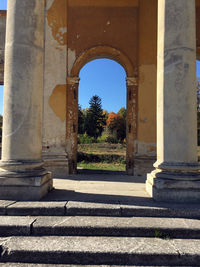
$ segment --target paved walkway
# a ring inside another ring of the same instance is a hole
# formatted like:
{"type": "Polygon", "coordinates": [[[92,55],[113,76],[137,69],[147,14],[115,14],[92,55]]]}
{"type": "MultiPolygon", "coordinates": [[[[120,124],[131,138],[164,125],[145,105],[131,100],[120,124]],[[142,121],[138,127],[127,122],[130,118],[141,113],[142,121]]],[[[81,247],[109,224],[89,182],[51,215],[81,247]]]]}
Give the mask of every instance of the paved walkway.
{"type": "Polygon", "coordinates": [[[161,213],[165,212],[166,214],[159,214],[159,216],[165,216],[172,217],[176,215],[179,217],[200,217],[200,203],[184,203],[156,202],[145,192],[145,177],[137,177],[129,176],[124,173],[119,173],[99,174],[90,172],[91,173],[86,173],[74,175],[70,175],[64,179],[54,179],[54,189],[39,202],[48,202],[52,205],[57,203],[67,201],[66,208],[69,209],[73,209],[75,213],[80,209],[85,208],[83,209],[92,210],[98,208],[107,210],[110,204],[114,204],[109,211],[124,210],[125,216],[135,214],[135,212],[141,210],[141,213],[147,213],[152,212],[161,213]]]}
{"type": "Polygon", "coordinates": [[[148,195],[145,190],[145,178],[139,177],[128,176],[122,173],[97,174],[91,172],[87,174],[70,175],[64,179],[54,179],[54,190],[47,195],[44,200],[77,200],[81,201],[86,200],[90,200],[99,202],[112,203],[124,202],[141,201],[151,201],[151,199],[148,195]]]}

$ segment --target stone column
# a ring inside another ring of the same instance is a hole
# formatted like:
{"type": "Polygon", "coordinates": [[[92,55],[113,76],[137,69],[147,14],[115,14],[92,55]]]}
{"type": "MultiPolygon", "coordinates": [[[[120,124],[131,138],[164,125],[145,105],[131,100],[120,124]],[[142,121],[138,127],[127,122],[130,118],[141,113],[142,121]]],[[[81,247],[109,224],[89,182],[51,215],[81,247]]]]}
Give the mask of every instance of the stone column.
{"type": "Polygon", "coordinates": [[[126,81],[127,85],[127,111],[126,132],[127,146],[126,153],[126,171],[128,175],[133,175],[134,173],[134,158],[135,146],[135,142],[137,135],[137,104],[138,86],[138,82],[137,78],[133,77],[127,77],[126,81]]]}
{"type": "Polygon", "coordinates": [[[158,0],[158,54],[157,77],[157,161],[154,165],[155,169],[152,173],[147,176],[146,188],[148,193],[156,200],[163,201],[186,202],[191,202],[200,201],[200,179],[199,166],[197,156],[197,141],[196,98],[196,76],[195,61],[196,57],[195,20],[195,0],[158,0]]]}
{"type": "Polygon", "coordinates": [[[66,137],[67,151],[69,166],[69,174],[73,174],[76,173],[77,169],[77,144],[78,124],[78,90],[80,77],[68,77],[67,80],[67,105],[66,126],[66,137]]]}
{"type": "Polygon", "coordinates": [[[43,76],[44,31],[44,0],[8,0],[6,35],[5,66],[5,81],[4,104],[3,129],[2,158],[0,165],[0,199],[35,200],[39,199],[44,195],[52,188],[52,182],[51,175],[43,167],[43,163],[41,159],[42,145],[42,132],[43,76]]]}

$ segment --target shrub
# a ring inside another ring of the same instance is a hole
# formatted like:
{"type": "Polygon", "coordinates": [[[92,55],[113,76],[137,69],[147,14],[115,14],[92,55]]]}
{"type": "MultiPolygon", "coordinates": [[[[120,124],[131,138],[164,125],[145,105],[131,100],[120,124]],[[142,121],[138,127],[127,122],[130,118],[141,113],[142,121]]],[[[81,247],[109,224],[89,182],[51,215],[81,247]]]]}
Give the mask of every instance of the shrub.
{"type": "Polygon", "coordinates": [[[97,142],[100,143],[105,143],[109,135],[107,134],[109,133],[103,132],[103,134],[99,137],[97,138],[97,142]]]}
{"type": "Polygon", "coordinates": [[[107,163],[118,163],[125,164],[126,160],[124,156],[119,155],[101,154],[90,154],[79,152],[77,154],[77,160],[78,162],[82,162],[89,163],[87,162],[100,163],[98,162],[107,163]]]}
{"type": "Polygon", "coordinates": [[[97,140],[93,137],[91,137],[86,134],[79,134],[78,137],[78,144],[89,144],[97,142],[95,141],[97,140]]]}
{"type": "Polygon", "coordinates": [[[109,143],[115,144],[119,143],[118,142],[117,138],[116,138],[112,136],[108,136],[105,141],[109,143]]]}

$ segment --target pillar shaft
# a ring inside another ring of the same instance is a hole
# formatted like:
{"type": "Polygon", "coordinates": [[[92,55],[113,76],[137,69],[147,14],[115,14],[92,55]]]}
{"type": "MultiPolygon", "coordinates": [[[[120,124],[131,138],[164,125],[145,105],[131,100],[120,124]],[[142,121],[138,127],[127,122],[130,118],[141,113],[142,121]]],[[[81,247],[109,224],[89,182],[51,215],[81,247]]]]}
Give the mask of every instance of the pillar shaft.
{"type": "Polygon", "coordinates": [[[196,147],[197,147],[196,96],[196,50],[195,27],[195,1],[179,0],[160,0],[158,4],[158,52],[157,93],[157,151],[158,161],[163,162],[196,162],[197,158],[196,147]]]}
{"type": "Polygon", "coordinates": [[[8,198],[27,199],[38,199],[51,188],[50,176],[42,167],[43,164],[41,159],[42,145],[42,120],[43,70],[44,36],[44,0],[8,0],[6,35],[5,66],[5,79],[4,102],[2,157],[1,163],[0,182],[0,197],[8,198]],[[3,188],[2,184],[9,187],[5,189],[3,194],[3,188]]]}
{"type": "Polygon", "coordinates": [[[134,175],[134,164],[135,142],[137,138],[137,109],[138,83],[138,79],[135,77],[127,77],[126,81],[127,85],[127,119],[126,124],[127,122],[126,129],[126,137],[127,141],[126,152],[126,170],[127,174],[132,175],[134,175]]]}
{"type": "Polygon", "coordinates": [[[157,93],[157,161],[154,165],[156,169],[152,173],[148,175],[147,184],[147,190],[156,200],[176,201],[180,202],[187,201],[198,201],[200,198],[199,176],[197,158],[197,130],[196,107],[196,63],[195,14],[195,0],[158,0],[158,36],[157,93]]]}
{"type": "Polygon", "coordinates": [[[12,0],[8,0],[8,10],[6,31],[5,72],[4,116],[3,143],[2,160],[36,160],[41,159],[41,153],[42,149],[41,142],[42,130],[41,126],[42,122],[42,110],[43,76],[43,56],[44,38],[43,34],[44,26],[44,1],[12,0]]]}
{"type": "Polygon", "coordinates": [[[78,95],[79,77],[68,77],[67,80],[67,107],[66,128],[66,144],[68,157],[69,167],[69,173],[71,174],[76,173],[77,169],[77,144],[78,124],[78,95]]]}

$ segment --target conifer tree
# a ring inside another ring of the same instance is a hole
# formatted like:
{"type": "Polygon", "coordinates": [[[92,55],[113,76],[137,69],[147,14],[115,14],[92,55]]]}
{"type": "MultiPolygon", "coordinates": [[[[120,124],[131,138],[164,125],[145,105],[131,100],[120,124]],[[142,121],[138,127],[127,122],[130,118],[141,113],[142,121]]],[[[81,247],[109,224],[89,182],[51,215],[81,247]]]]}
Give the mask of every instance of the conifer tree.
{"type": "Polygon", "coordinates": [[[98,136],[101,136],[102,132],[104,128],[103,126],[106,124],[105,120],[105,116],[103,113],[102,105],[100,96],[95,95],[90,99],[89,104],[89,109],[87,113],[86,120],[86,132],[88,135],[97,139],[98,136]]]}

